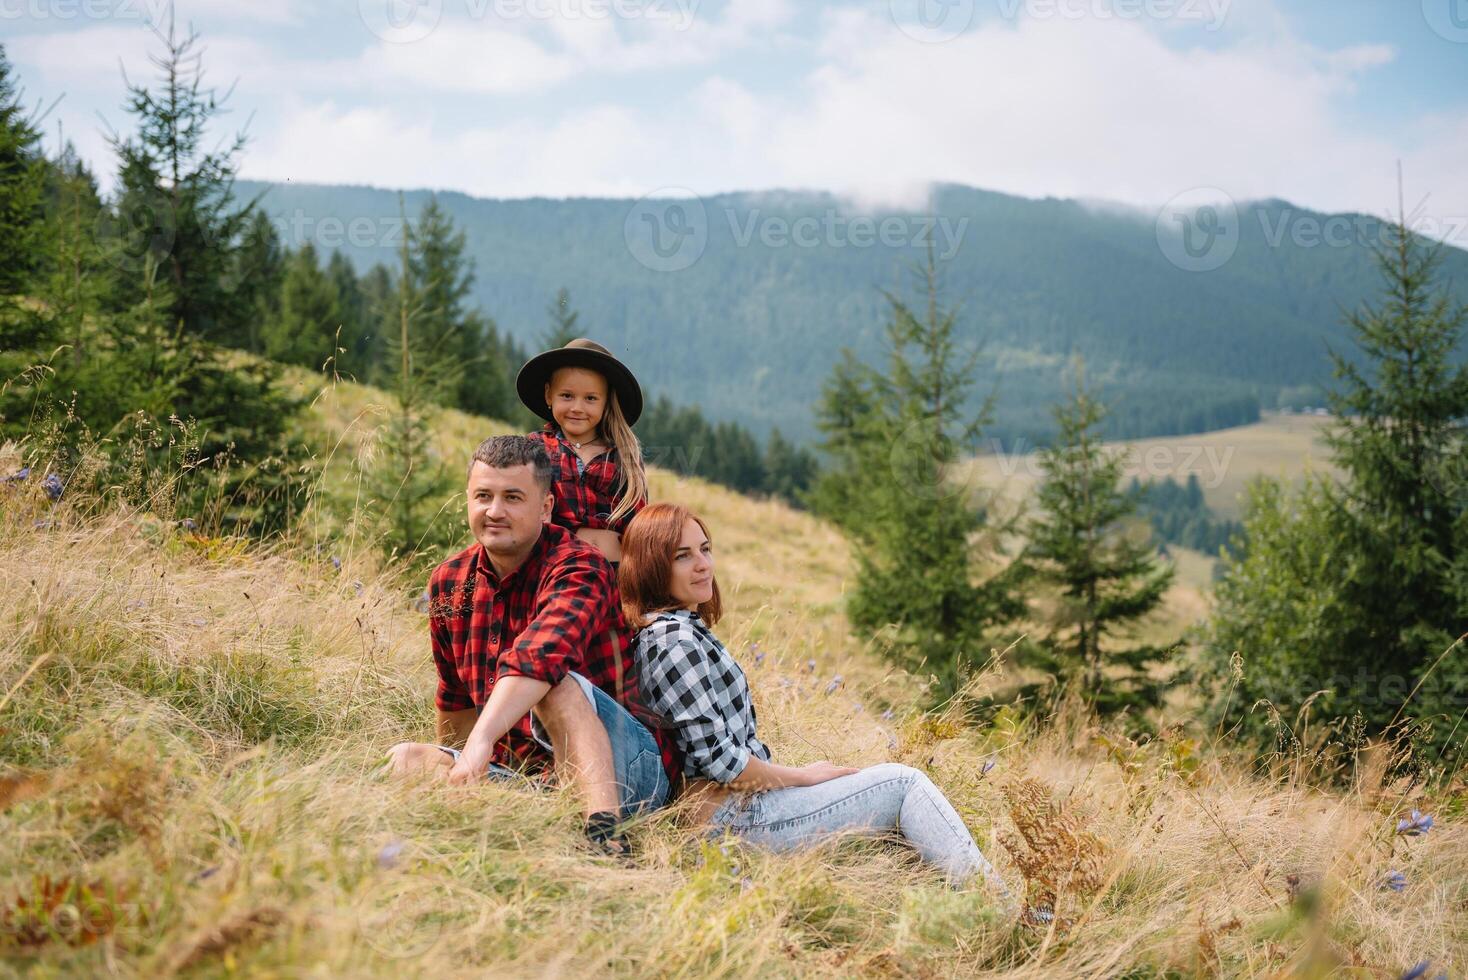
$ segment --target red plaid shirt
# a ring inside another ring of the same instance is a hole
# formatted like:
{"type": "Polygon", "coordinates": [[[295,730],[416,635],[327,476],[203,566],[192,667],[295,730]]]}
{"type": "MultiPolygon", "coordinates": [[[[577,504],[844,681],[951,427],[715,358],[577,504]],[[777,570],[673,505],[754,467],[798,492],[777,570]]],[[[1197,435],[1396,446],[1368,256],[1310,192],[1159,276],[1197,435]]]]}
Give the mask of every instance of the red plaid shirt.
{"type": "MultiPolygon", "coordinates": [[[[653,731],[669,773],[677,772],[674,750],[642,706],[628,631],[611,567],[599,551],[558,526],[543,525],[538,543],[523,564],[501,581],[479,543],[439,564],[429,580],[430,628],[433,655],[439,678],[435,705],[443,712],[484,708],[499,677],[525,675],[554,685],[574,670],[613,697],[653,731]]],[[[493,762],[536,771],[547,767],[552,757],[533,736],[528,713],[495,746],[493,762]]]]}
{"type": "Polygon", "coordinates": [[[645,500],[638,500],[632,510],[613,525],[609,519],[622,488],[623,478],[619,451],[612,447],[586,464],[583,472],[578,471],[578,455],[553,421],[538,432],[528,434],[528,438],[540,441],[548,453],[555,475],[553,490],[555,501],[551,522],[573,531],[583,527],[612,530],[622,534],[630,521],[646,504],[645,500]]]}

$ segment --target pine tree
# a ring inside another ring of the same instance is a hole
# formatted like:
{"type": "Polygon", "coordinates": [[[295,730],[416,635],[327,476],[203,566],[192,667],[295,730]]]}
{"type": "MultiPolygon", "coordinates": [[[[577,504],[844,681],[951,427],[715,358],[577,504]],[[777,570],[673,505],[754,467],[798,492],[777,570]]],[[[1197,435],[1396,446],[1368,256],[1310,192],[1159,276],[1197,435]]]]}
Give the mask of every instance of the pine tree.
{"type": "Polygon", "coordinates": [[[448,405],[461,406],[475,380],[471,368],[482,353],[475,331],[482,321],[469,319],[464,305],[474,278],[469,260],[465,258],[465,235],[454,228],[453,221],[433,197],[429,199],[405,236],[407,268],[412,278],[412,294],[416,307],[413,319],[414,348],[419,368],[416,382],[429,399],[448,405]]]}
{"type": "Polygon", "coordinates": [[[893,315],[886,329],[888,360],[885,373],[861,363],[846,351],[824,389],[817,416],[833,466],[824,472],[811,499],[842,528],[853,544],[858,572],[848,611],[853,625],[868,630],[897,627],[891,653],[904,667],[929,671],[939,679],[941,692],[955,691],[972,665],[985,661],[992,631],[1024,612],[1016,593],[1015,563],[980,582],[980,562],[999,557],[994,526],[953,472],[963,453],[974,448],[993,401],[991,397],[974,416],[966,413],[973,361],[962,357],[956,334],[957,314],[940,306],[939,274],[931,254],[922,277],[927,309],[921,315],[894,294],[884,293],[893,315]]]}
{"type": "Polygon", "coordinates": [[[798,506],[802,505],[804,496],[815,481],[818,466],[813,455],[803,448],[792,445],[777,428],[772,430],[765,448],[763,464],[765,475],[765,491],[798,506]]]}
{"type": "MultiPolygon", "coordinates": [[[[453,351],[444,351],[441,332],[436,338],[420,328],[422,322],[442,313],[442,295],[419,277],[422,269],[430,267],[414,260],[412,241],[416,237],[411,231],[401,243],[395,300],[396,330],[387,340],[386,351],[397,370],[391,388],[397,402],[381,435],[381,454],[372,477],[374,492],[382,506],[386,528],[383,540],[384,549],[392,556],[413,561],[418,555],[441,550],[441,544],[460,536],[461,526],[446,514],[453,495],[452,480],[433,446],[430,411],[449,383],[445,381],[446,361],[453,351]]],[[[404,212],[403,226],[410,227],[404,212]]]]}
{"type": "Polygon", "coordinates": [[[1157,608],[1173,578],[1173,568],[1157,562],[1149,528],[1135,516],[1135,499],[1119,489],[1125,458],[1102,448],[1100,435],[1105,409],[1078,377],[1072,397],[1053,411],[1058,434],[1055,443],[1038,451],[1043,478],[1037,493],[1041,514],[1028,522],[1023,561],[1033,564],[1037,579],[1059,590],[1045,642],[1027,648],[1025,660],[1073,688],[1104,713],[1156,704],[1162,687],[1149,675],[1149,668],[1168,651],[1150,646],[1121,648],[1104,640],[1157,608]]]}
{"type": "Polygon", "coordinates": [[[264,354],[271,359],[320,371],[337,354],[338,336],[342,328],[341,302],[336,281],[321,268],[314,246],[308,242],[286,257],[275,318],[266,325],[263,332],[264,354]]]}
{"type": "MultiPolygon", "coordinates": [[[[1417,679],[1468,626],[1468,590],[1454,572],[1468,568],[1468,502],[1465,498],[1464,424],[1468,419],[1468,368],[1458,355],[1468,314],[1434,278],[1443,253],[1441,244],[1426,244],[1399,223],[1378,253],[1387,297],[1380,306],[1351,312],[1346,319],[1366,359],[1365,370],[1332,351],[1336,378],[1344,383],[1327,401],[1338,421],[1325,433],[1334,463],[1345,472],[1338,500],[1342,532],[1363,560],[1358,574],[1347,583],[1345,594],[1357,609],[1355,639],[1379,668],[1417,679]]],[[[1453,662],[1423,690],[1423,708],[1455,706],[1468,692],[1468,671],[1453,662]]]]}
{"type": "Polygon", "coordinates": [[[22,102],[23,97],[3,48],[0,44],[0,257],[0,296],[7,296],[24,290],[43,262],[43,235],[44,225],[43,194],[46,172],[45,161],[39,146],[39,134],[22,102]]]}
{"type": "Polygon", "coordinates": [[[541,337],[542,348],[547,350],[565,346],[569,342],[581,336],[577,323],[580,314],[571,305],[569,290],[562,286],[558,291],[547,311],[551,322],[541,337]]]}
{"type": "Polygon", "coordinates": [[[264,336],[268,325],[279,317],[282,279],[285,273],[287,254],[273,225],[263,211],[255,210],[243,231],[241,246],[235,254],[232,280],[238,284],[239,299],[245,320],[244,332],[237,342],[245,349],[257,354],[265,351],[264,336]]]}
{"type": "Polygon", "coordinates": [[[1427,245],[1398,221],[1377,253],[1385,294],[1381,303],[1350,313],[1347,320],[1365,358],[1360,366],[1334,353],[1335,373],[1344,386],[1329,399],[1337,418],[1327,435],[1334,463],[1344,472],[1339,485],[1314,480],[1294,500],[1268,484],[1257,487],[1245,519],[1247,554],[1226,561],[1205,650],[1205,671],[1228,688],[1228,660],[1235,651],[1244,658],[1244,675],[1233,698],[1221,699],[1221,710],[1242,718],[1238,703],[1268,697],[1284,710],[1323,689],[1313,708],[1320,718],[1360,712],[1370,732],[1382,732],[1400,717],[1447,715],[1435,738],[1447,739],[1468,693],[1468,672],[1461,657],[1443,657],[1468,623],[1468,493],[1463,426],[1468,414],[1468,371],[1457,353],[1468,314],[1435,279],[1441,246],[1427,245]]]}
{"type": "Polygon", "coordinates": [[[253,203],[237,207],[232,186],[246,138],[241,132],[216,149],[206,149],[210,125],[223,110],[226,98],[205,87],[199,36],[192,32],[179,38],[171,14],[162,54],[151,58],[160,75],[155,89],[129,82],[126,109],[136,120],[136,133],[126,138],[115,135],[110,139],[120,161],[117,219],[123,257],[118,285],[130,305],[140,300],[140,274],[149,259],[162,269],[172,299],[168,317],[190,333],[215,342],[239,346],[249,344],[249,307],[241,291],[235,252],[253,212],[253,203]]]}

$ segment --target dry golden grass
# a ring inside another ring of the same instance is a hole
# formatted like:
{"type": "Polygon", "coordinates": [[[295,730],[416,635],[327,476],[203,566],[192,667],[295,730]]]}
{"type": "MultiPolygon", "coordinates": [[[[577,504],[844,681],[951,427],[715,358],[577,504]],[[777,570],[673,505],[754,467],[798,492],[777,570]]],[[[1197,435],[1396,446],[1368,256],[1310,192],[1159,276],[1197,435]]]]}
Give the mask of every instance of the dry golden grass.
{"type": "MultiPolygon", "coordinates": [[[[698,839],[667,812],[637,832],[639,857],[630,869],[581,852],[575,801],[501,784],[459,789],[383,776],[380,756],[395,740],[430,737],[433,672],[416,590],[359,548],[337,569],[307,542],[238,553],[142,514],[78,514],[69,499],[52,510],[33,483],[0,491],[0,971],[33,975],[620,976],[1392,977],[1423,959],[1456,977],[1468,963],[1468,847],[1459,800],[1414,798],[1440,820],[1430,835],[1410,840],[1391,834],[1404,802],[1367,777],[1338,795],[1313,789],[1290,767],[1258,777],[1207,747],[1208,733],[1174,732],[1135,746],[1072,710],[1040,730],[1007,714],[982,729],[918,710],[914,682],[885,670],[844,632],[839,602],[849,564],[841,539],[813,517],[658,473],[653,493],[686,500],[711,522],[733,615],[719,631],[751,676],[764,736],[782,761],[903,762],[924,768],[949,794],[1001,874],[1056,902],[1054,927],[1005,924],[982,893],[951,893],[899,848],[852,840],[792,858],[698,839]],[[1408,876],[1401,894],[1380,887],[1389,869],[1408,876]]],[[[361,406],[319,406],[342,432],[361,406]]],[[[467,423],[453,437],[471,445],[482,423],[467,423]]]]}

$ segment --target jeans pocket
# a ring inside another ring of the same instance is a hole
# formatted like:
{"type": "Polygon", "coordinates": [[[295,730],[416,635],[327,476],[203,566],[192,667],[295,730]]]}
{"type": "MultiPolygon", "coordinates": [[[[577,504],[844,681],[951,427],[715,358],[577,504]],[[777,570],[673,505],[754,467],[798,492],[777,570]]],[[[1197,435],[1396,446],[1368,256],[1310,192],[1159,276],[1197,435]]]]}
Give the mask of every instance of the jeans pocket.
{"type": "Polygon", "coordinates": [[[626,783],[622,793],[623,809],[629,815],[636,812],[657,809],[667,804],[668,785],[660,754],[652,751],[643,750],[636,753],[627,765],[625,773],[626,783]]]}

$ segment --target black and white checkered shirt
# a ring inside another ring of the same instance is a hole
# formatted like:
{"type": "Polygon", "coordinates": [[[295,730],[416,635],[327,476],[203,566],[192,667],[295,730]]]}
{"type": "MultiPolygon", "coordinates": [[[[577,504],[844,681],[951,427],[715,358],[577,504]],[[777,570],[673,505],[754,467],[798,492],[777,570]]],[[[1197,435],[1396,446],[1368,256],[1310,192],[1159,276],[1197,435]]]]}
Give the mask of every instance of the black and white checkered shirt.
{"type": "Polygon", "coordinates": [[[756,717],[746,677],[733,658],[696,612],[678,608],[661,612],[635,636],[634,651],[646,705],[663,723],[683,758],[683,772],[686,778],[705,778],[727,785],[743,772],[751,756],[769,762],[770,751],[755,735],[756,717]]]}

